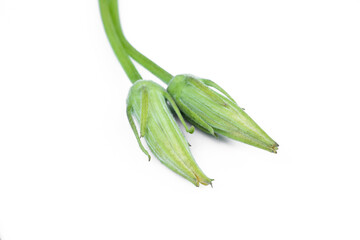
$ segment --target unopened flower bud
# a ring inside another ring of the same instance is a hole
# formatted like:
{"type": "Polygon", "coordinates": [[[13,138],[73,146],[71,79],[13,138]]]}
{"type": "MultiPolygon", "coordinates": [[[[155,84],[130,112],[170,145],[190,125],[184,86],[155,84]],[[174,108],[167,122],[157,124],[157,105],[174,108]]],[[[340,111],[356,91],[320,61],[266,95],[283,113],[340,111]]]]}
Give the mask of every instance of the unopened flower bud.
{"type": "Polygon", "coordinates": [[[150,149],[157,158],[165,165],[173,171],[182,176],[198,187],[199,183],[206,185],[211,184],[212,179],[209,178],[204,174],[195,161],[190,151],[188,143],[179,128],[169,108],[168,101],[176,113],[188,132],[193,133],[194,127],[188,128],[185,123],[183,118],[172,97],[159,85],[151,81],[139,80],[134,83],[129,92],[127,100],[127,115],[131,126],[133,130],[139,145],[143,152],[148,156],[150,161],[150,156],[142,144],[140,138],[144,137],[150,149]],[[133,114],[140,125],[140,137],[132,117],[133,114]]]}
{"type": "Polygon", "coordinates": [[[237,104],[220,86],[210,80],[202,79],[189,75],[177,75],[169,83],[167,90],[174,99],[177,105],[182,112],[185,118],[190,122],[202,130],[213,135],[220,134],[228,137],[254,146],[272,152],[276,153],[279,145],[264,132],[237,104]],[[218,89],[219,93],[210,88],[218,89]]]}

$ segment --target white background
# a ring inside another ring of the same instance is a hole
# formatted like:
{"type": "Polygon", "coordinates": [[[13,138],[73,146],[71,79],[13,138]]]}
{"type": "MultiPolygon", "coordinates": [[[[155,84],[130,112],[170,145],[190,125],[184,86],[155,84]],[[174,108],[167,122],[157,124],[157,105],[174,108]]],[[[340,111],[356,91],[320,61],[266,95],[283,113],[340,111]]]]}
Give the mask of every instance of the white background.
{"type": "MultiPolygon", "coordinates": [[[[46,0],[0,1],[0,236],[1,240],[158,239],[277,239],[360,239],[360,173],[359,139],[360,21],[360,2],[356,0],[251,1],[211,0],[120,0],[120,7],[124,30],[130,42],[146,55],[173,74],[188,73],[215,80],[281,145],[277,155],[228,139],[214,139],[198,131],[192,135],[186,134],[197,162],[208,176],[215,179],[213,187],[195,187],[160,164],[155,157],[150,163],[139,148],[126,118],[125,101],[130,84],[111,49],[104,32],[100,19],[97,1],[81,0],[50,1],[46,0]]],[[[144,79],[157,79],[140,68],[144,79]]]]}

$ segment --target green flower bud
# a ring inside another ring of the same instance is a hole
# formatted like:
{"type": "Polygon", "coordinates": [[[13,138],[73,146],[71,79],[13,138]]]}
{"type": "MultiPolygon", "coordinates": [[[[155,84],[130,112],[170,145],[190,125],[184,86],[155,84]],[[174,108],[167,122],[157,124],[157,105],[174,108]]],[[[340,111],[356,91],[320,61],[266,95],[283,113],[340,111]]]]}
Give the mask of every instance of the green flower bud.
{"type": "Polygon", "coordinates": [[[174,99],[177,105],[187,120],[202,130],[213,135],[220,134],[228,137],[254,146],[272,152],[276,153],[279,145],[266,134],[236,103],[220,86],[210,80],[197,78],[190,75],[177,75],[169,83],[167,90],[174,99]],[[221,94],[211,89],[210,87],[218,90],[221,94]]]}
{"type": "Polygon", "coordinates": [[[195,161],[190,151],[188,143],[179,128],[171,112],[167,101],[169,102],[188,132],[192,133],[195,130],[193,126],[189,129],[186,125],[172,97],[159,85],[151,81],[139,80],[134,83],[129,92],[127,100],[127,115],[131,126],[133,130],[139,145],[143,152],[148,156],[150,161],[150,156],[140,141],[141,136],[144,137],[150,149],[157,158],[166,166],[176,173],[182,176],[198,187],[199,183],[206,185],[211,184],[212,179],[209,178],[204,174],[195,161]],[[132,115],[134,115],[140,125],[140,138],[133,120],[132,115]]]}

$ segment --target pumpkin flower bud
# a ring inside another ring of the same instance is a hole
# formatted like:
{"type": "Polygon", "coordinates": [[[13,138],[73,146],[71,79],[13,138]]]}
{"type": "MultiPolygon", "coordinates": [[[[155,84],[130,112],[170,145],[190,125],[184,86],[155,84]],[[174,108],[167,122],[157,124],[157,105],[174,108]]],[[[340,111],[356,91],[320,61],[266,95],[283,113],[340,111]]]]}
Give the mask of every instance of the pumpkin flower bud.
{"type": "Polygon", "coordinates": [[[266,134],[236,103],[220,86],[210,80],[202,79],[189,75],[176,75],[169,83],[167,90],[174,99],[177,105],[187,120],[202,130],[213,135],[220,134],[228,137],[254,146],[272,152],[276,153],[279,145],[266,134]],[[211,87],[219,91],[221,94],[211,89],[211,87]]]}
{"type": "Polygon", "coordinates": [[[211,184],[212,179],[208,178],[202,171],[194,160],[189,148],[189,145],[179,128],[171,112],[167,102],[169,102],[188,132],[192,133],[194,129],[193,125],[189,130],[182,117],[180,112],[171,96],[159,85],[151,81],[139,80],[134,83],[129,92],[127,100],[127,115],[131,126],[141,149],[150,159],[150,155],[145,149],[141,142],[140,138],[144,137],[150,149],[157,158],[166,166],[176,173],[193,183],[194,185],[199,186],[199,183],[206,185],[211,184]],[[134,115],[140,125],[140,137],[137,131],[132,115],[134,115]]]}

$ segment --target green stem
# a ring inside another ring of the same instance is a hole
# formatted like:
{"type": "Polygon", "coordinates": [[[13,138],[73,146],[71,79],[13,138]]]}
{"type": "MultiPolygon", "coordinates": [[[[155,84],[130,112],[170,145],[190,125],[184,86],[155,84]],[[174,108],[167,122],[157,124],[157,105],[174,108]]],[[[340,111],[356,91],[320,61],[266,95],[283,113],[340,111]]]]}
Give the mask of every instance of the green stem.
{"type": "Polygon", "coordinates": [[[135,49],[127,40],[123,33],[120,21],[118,4],[118,0],[110,0],[111,2],[111,7],[110,7],[112,12],[111,16],[113,17],[113,22],[115,26],[117,34],[126,51],[129,55],[132,58],[160,79],[167,84],[168,84],[173,77],[173,76],[155,63],[135,49]]]}
{"type": "Polygon", "coordinates": [[[111,6],[112,0],[99,0],[100,11],[101,15],[106,34],[115,54],[131,82],[133,83],[142,78],[138,72],[134,65],[131,61],[117,33],[117,27],[113,20],[114,18],[112,10],[111,12],[112,4],[111,6]]]}

